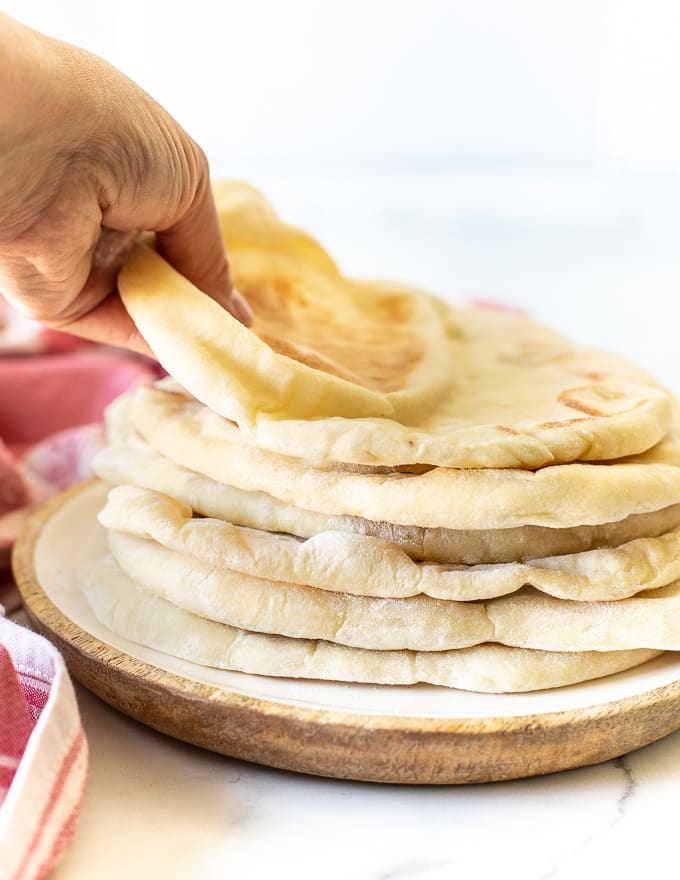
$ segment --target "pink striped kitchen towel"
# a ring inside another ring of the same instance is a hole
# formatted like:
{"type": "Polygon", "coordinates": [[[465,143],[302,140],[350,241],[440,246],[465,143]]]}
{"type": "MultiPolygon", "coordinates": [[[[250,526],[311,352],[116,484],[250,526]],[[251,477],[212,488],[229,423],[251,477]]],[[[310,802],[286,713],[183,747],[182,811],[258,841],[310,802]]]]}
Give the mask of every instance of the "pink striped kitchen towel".
{"type": "Polygon", "coordinates": [[[10,613],[18,600],[1,571],[8,568],[10,550],[24,521],[41,502],[62,489],[91,475],[90,462],[103,443],[103,413],[107,404],[124,391],[141,382],[155,380],[162,372],[155,363],[117,350],[85,342],[69,335],[50,330],[17,314],[0,296],[0,601],[10,613]]]}
{"type": "Polygon", "coordinates": [[[36,880],[47,876],[67,848],[74,831],[87,771],[87,747],[72,686],[60,654],[47,640],[0,617],[0,880],[36,880]]]}
{"type": "MultiPolygon", "coordinates": [[[[45,328],[16,314],[0,297],[0,615],[3,604],[9,614],[21,604],[8,568],[10,549],[26,517],[46,498],[91,474],[90,461],[103,442],[103,409],[117,395],[140,382],[153,380],[160,373],[154,364],[119,351],[103,348],[45,328]]],[[[73,690],[61,655],[48,641],[0,616],[0,876],[0,880],[36,880],[47,876],[67,848],[74,831],[87,771],[87,747],[73,690]]]]}

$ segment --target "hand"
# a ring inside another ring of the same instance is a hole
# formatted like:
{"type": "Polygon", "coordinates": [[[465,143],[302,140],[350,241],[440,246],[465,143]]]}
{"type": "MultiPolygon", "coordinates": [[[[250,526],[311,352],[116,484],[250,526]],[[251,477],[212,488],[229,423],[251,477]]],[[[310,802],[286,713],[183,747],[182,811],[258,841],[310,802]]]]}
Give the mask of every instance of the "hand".
{"type": "Polygon", "coordinates": [[[18,311],[55,328],[145,353],[151,353],[115,293],[117,273],[140,230],[156,231],[157,248],[173,266],[247,325],[251,314],[246,302],[234,291],[210,185],[208,163],[200,148],[154,100],[110,65],[87,52],[43,36],[0,14],[0,290],[18,311]]]}

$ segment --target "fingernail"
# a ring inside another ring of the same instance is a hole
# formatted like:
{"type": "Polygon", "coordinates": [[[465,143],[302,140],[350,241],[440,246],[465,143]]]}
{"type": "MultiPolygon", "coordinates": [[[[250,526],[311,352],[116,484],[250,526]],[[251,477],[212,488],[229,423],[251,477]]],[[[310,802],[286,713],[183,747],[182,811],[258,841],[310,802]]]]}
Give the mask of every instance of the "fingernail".
{"type": "Polygon", "coordinates": [[[252,310],[242,295],[235,289],[233,289],[228,306],[229,310],[240,322],[246,326],[250,326],[252,322],[253,316],[252,310]]]}

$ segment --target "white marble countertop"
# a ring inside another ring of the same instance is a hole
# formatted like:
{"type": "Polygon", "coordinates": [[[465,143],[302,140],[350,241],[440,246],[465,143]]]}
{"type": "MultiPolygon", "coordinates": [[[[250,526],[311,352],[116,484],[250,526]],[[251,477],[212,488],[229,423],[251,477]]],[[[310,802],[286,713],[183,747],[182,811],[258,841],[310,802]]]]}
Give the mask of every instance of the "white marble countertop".
{"type": "MultiPolygon", "coordinates": [[[[90,778],[76,839],[54,880],[265,878],[284,877],[353,880],[488,878],[524,880],[645,876],[656,866],[672,864],[676,856],[676,807],[680,793],[680,732],[628,756],[601,765],[523,781],[460,787],[392,787],[304,777],[238,762],[176,742],[125,718],[80,688],[79,698],[91,752],[90,778]]],[[[475,294],[515,303],[581,340],[628,353],[676,388],[680,388],[677,342],[680,311],[680,250],[677,246],[678,186],[676,180],[565,175],[422,172],[333,174],[281,171],[254,175],[242,169],[271,194],[283,214],[315,231],[350,273],[404,278],[446,295],[475,294]]]]}
{"type": "Polygon", "coordinates": [[[447,880],[460,877],[523,880],[647,877],[650,867],[673,864],[677,853],[676,818],[680,786],[680,732],[628,756],[600,765],[532,779],[484,785],[433,787],[385,786],[308,777],[234,761],[174,741],[120,715],[80,688],[79,699],[91,752],[90,776],[76,838],[53,880],[150,880],[293,877],[332,880],[447,880]]]}

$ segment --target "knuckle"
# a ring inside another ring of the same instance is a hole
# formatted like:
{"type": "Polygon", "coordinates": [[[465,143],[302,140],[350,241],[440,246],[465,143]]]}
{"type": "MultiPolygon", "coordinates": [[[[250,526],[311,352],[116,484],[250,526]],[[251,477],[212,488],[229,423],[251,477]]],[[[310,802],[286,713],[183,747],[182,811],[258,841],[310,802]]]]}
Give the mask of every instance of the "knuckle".
{"type": "Polygon", "coordinates": [[[189,164],[188,187],[192,195],[192,204],[200,202],[205,198],[206,192],[210,186],[210,172],[208,159],[202,148],[192,140],[190,142],[190,153],[188,159],[189,164]]]}
{"type": "Polygon", "coordinates": [[[208,158],[202,147],[195,142],[192,141],[193,145],[193,150],[198,173],[202,176],[208,174],[209,166],[208,158]]]}

